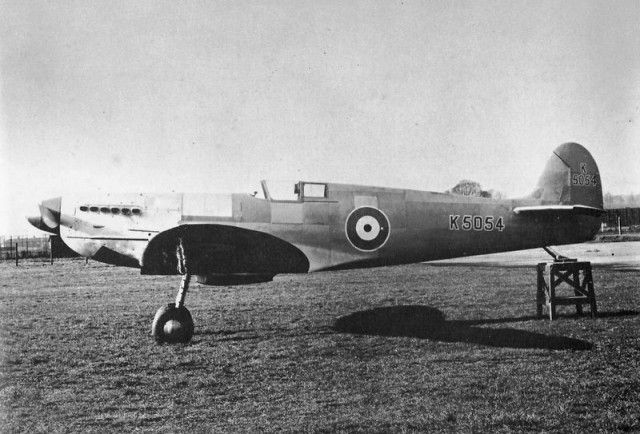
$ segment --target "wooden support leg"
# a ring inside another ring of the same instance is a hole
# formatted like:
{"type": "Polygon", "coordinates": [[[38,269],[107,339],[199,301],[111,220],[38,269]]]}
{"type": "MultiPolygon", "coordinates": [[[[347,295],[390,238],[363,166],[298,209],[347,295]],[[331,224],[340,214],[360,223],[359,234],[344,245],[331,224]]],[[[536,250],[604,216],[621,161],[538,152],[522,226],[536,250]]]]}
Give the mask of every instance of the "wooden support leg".
{"type": "Polygon", "coordinates": [[[546,285],[544,275],[546,264],[544,263],[538,263],[537,266],[537,288],[536,297],[537,317],[542,319],[543,315],[543,306],[546,301],[546,290],[545,292],[546,285]]]}
{"type": "Polygon", "coordinates": [[[593,318],[597,317],[597,309],[595,293],[592,275],[591,264],[589,263],[585,270],[585,278],[587,290],[590,301],[590,309],[591,317],[593,318]]]}
{"type": "MultiPolygon", "coordinates": [[[[573,271],[573,276],[574,296],[578,297],[583,295],[580,290],[580,272],[576,267],[573,271]]],[[[578,315],[583,315],[582,302],[576,298],[575,308],[576,306],[576,311],[578,315]]]]}
{"type": "Polygon", "coordinates": [[[549,313],[549,317],[551,321],[556,320],[556,306],[555,302],[556,282],[554,278],[554,268],[552,264],[549,268],[549,292],[547,300],[547,304],[549,313]]]}

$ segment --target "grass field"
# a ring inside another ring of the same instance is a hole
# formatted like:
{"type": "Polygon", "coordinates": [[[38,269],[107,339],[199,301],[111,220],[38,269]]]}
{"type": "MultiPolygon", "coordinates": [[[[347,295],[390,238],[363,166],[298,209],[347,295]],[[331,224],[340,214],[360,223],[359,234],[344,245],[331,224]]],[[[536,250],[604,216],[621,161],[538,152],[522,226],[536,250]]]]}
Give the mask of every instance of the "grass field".
{"type": "Polygon", "coordinates": [[[156,309],[174,298],[179,281],[178,277],[141,277],[138,271],[67,259],[51,266],[44,263],[1,264],[1,374],[0,423],[4,432],[133,431],[364,431],[640,431],[640,272],[594,268],[600,318],[576,317],[572,308],[561,308],[559,321],[535,319],[535,268],[519,268],[412,265],[368,270],[280,276],[268,284],[218,288],[194,285],[186,301],[196,321],[196,334],[191,345],[157,346],[148,332],[156,309]]]}

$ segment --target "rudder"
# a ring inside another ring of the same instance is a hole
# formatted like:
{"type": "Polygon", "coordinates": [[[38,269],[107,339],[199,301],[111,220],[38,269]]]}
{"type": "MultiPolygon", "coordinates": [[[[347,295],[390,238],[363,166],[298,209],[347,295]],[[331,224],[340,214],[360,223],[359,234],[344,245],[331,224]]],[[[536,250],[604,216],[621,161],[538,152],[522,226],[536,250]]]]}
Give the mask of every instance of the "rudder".
{"type": "Polygon", "coordinates": [[[541,200],[543,204],[580,205],[601,209],[603,205],[602,190],[599,172],[595,161],[589,152],[582,145],[575,143],[566,143],[557,147],[548,161],[532,196],[535,199],[541,200]]]}

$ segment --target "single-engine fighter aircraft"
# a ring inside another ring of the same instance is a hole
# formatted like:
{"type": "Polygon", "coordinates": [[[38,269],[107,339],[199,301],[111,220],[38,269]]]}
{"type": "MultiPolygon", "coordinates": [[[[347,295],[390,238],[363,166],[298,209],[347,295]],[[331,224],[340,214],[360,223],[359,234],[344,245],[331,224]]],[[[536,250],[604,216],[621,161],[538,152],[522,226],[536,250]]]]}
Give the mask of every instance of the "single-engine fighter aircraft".
{"type": "Polygon", "coordinates": [[[294,196],[286,201],[272,195],[269,182],[262,181],[264,198],[248,194],[133,194],[98,197],[54,198],[40,203],[40,216],[27,218],[35,227],[61,236],[66,244],[81,255],[106,263],[139,268],[146,275],[183,275],[175,303],[159,308],[152,323],[152,334],[158,342],[189,342],[194,330],[193,320],[184,303],[192,275],[204,285],[230,285],[270,281],[277,274],[383,266],[590,241],[599,229],[603,207],[601,183],[597,166],[589,152],[577,143],[566,143],[556,148],[547,163],[535,189],[529,196],[514,200],[499,200],[423,191],[304,181],[289,186],[294,196]]]}

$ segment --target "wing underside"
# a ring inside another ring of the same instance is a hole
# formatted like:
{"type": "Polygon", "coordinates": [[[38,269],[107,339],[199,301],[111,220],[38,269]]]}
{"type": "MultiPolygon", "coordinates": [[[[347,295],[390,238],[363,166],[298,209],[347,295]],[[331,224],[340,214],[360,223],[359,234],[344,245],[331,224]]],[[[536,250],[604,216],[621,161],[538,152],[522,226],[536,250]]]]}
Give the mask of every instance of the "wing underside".
{"type": "Polygon", "coordinates": [[[231,226],[212,224],[190,224],[175,227],[159,234],[150,241],[142,257],[141,274],[180,275],[178,264],[178,250],[181,244],[189,273],[196,275],[233,275],[252,274],[273,275],[281,273],[300,273],[309,271],[309,261],[302,251],[290,243],[267,233],[231,226]]]}

